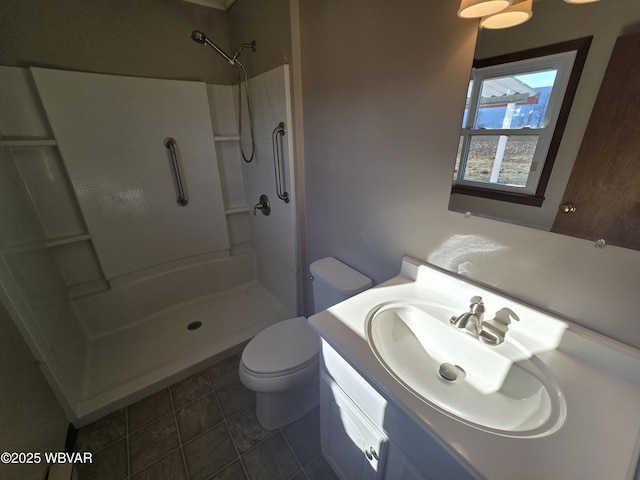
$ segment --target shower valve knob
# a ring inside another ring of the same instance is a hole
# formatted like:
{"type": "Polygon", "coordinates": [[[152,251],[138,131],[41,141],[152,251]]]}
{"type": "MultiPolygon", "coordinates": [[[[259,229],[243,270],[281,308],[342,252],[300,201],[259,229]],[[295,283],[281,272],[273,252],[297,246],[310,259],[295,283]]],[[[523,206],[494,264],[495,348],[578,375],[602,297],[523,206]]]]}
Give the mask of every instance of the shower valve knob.
{"type": "Polygon", "coordinates": [[[257,209],[261,211],[263,215],[267,216],[269,215],[271,210],[269,198],[264,194],[262,194],[259,199],[259,201],[253,208],[253,214],[255,217],[257,209]]]}

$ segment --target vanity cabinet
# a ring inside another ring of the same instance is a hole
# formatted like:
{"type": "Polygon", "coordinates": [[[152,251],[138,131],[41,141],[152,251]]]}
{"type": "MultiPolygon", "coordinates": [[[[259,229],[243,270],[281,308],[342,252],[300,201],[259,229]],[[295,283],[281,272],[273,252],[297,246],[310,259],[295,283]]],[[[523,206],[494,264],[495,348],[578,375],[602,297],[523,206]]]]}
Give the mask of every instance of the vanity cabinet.
{"type": "Polygon", "coordinates": [[[416,424],[384,397],[329,344],[322,339],[320,370],[320,401],[321,443],[322,453],[340,480],[438,480],[444,478],[455,478],[461,480],[478,478],[454,458],[432,437],[416,426],[416,424]]]}
{"type": "Polygon", "coordinates": [[[414,480],[436,480],[435,476],[429,475],[420,470],[397,446],[390,444],[387,454],[386,469],[385,467],[386,474],[385,478],[391,479],[414,480]]]}
{"type": "Polygon", "coordinates": [[[379,474],[379,468],[386,452],[387,440],[386,436],[362,411],[348,396],[336,382],[325,373],[321,374],[320,389],[321,445],[323,454],[337,475],[343,480],[373,480],[382,478],[379,474]]]}
{"type": "Polygon", "coordinates": [[[346,394],[354,411],[362,415],[387,439],[381,442],[378,469],[372,478],[395,480],[465,480],[614,479],[639,480],[640,424],[640,352],[634,349],[493,290],[410,257],[404,257],[399,275],[310,317],[308,323],[321,339],[320,370],[325,382],[321,406],[334,423],[321,429],[323,452],[340,478],[348,478],[331,458],[340,447],[340,454],[362,463],[360,444],[351,457],[344,441],[342,448],[332,442],[341,428],[347,431],[352,428],[346,409],[329,405],[346,394]],[[451,329],[449,317],[472,296],[481,296],[491,312],[505,308],[517,312],[520,321],[512,323],[505,345],[472,351],[473,338],[451,329]],[[450,383],[437,377],[439,361],[428,363],[440,354],[465,353],[466,382],[450,383]],[[400,306],[447,306],[443,312],[433,310],[433,318],[415,315],[411,309],[402,310],[400,306]],[[499,379],[498,390],[480,390],[470,380],[499,379]],[[439,387],[451,393],[446,402],[436,403],[439,387]],[[424,387],[424,393],[411,389],[411,385],[424,387]],[[616,408],[602,408],[614,399],[616,408]],[[384,362],[394,354],[393,365],[384,362]],[[381,321],[387,322],[385,331],[379,327],[381,321]],[[385,309],[393,310],[393,315],[384,315],[385,309]]]}

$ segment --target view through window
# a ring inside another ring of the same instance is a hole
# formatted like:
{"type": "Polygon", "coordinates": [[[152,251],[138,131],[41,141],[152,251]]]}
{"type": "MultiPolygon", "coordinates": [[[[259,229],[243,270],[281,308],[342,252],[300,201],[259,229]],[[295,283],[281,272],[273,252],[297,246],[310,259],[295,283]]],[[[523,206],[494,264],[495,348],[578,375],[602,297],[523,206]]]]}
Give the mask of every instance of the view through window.
{"type": "Polygon", "coordinates": [[[505,200],[512,202],[514,197],[536,197],[541,205],[546,181],[543,172],[549,174],[556,151],[551,148],[554,141],[559,142],[573,96],[582,65],[577,69],[573,68],[578,52],[575,48],[567,51],[552,50],[552,54],[546,53],[544,48],[519,54],[517,60],[513,60],[514,55],[490,59],[480,66],[473,69],[469,84],[453,179],[453,192],[484,196],[499,199],[501,194],[505,194],[505,200]],[[493,192],[489,196],[477,192],[493,192]]]}

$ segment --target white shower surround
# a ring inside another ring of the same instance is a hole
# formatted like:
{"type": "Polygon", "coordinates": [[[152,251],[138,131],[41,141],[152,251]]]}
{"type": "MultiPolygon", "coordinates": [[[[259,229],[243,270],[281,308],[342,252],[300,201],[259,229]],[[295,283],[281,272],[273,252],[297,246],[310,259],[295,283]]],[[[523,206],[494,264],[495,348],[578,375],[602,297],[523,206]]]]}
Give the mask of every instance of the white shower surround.
{"type": "MultiPolygon", "coordinates": [[[[261,194],[265,194],[270,198],[271,211],[269,217],[258,214],[250,217],[251,238],[256,251],[257,276],[260,283],[267,285],[275,296],[292,310],[298,310],[297,288],[299,267],[296,253],[297,235],[295,210],[296,206],[297,194],[291,173],[294,171],[293,154],[291,92],[289,81],[289,65],[278,68],[262,74],[251,80],[252,107],[255,120],[254,126],[256,150],[256,157],[252,163],[242,163],[245,194],[250,207],[257,203],[261,194]],[[274,130],[281,121],[285,124],[286,133],[283,139],[284,190],[289,193],[290,202],[286,203],[277,197],[273,159],[272,136],[274,130]]],[[[243,130],[246,139],[247,128],[243,130]]],[[[248,114],[243,111],[243,119],[248,114]]]]}
{"type": "MultiPolygon", "coordinates": [[[[276,198],[271,150],[271,132],[278,122],[291,123],[289,71],[285,65],[252,79],[257,154],[254,163],[243,165],[237,147],[235,102],[237,87],[207,84],[231,249],[150,268],[146,272],[111,281],[111,289],[68,301],[66,279],[74,273],[62,274],[51,251],[44,246],[28,250],[26,257],[14,247],[42,236],[41,212],[24,195],[2,209],[3,216],[12,208],[20,210],[28,227],[22,238],[8,238],[1,244],[0,297],[25,338],[70,420],[77,426],[82,426],[126,404],[141,398],[212,362],[274,322],[295,315],[299,309],[296,290],[298,274],[295,231],[295,194],[291,189],[291,131],[285,137],[285,157],[286,185],[294,200],[287,205],[276,198]],[[273,209],[270,217],[250,215],[260,193],[269,195],[273,209]],[[203,321],[203,326],[194,333],[185,328],[193,320],[203,321]],[[45,295],[48,301],[37,301],[45,295]]],[[[11,132],[0,119],[2,136],[46,138],[52,136],[45,126],[32,127],[28,119],[22,123],[39,130],[11,132]]],[[[3,81],[9,78],[33,95],[25,69],[2,70],[3,81]]],[[[6,188],[19,180],[17,172],[6,176],[6,188]]]]}

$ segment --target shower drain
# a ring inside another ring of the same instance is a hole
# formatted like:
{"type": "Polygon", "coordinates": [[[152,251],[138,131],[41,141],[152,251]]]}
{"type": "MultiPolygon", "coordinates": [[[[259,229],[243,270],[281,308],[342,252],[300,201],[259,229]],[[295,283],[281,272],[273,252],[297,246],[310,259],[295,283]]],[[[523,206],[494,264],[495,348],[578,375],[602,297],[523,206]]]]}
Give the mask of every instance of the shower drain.
{"type": "Polygon", "coordinates": [[[202,326],[202,322],[200,321],[195,321],[188,324],[187,329],[193,331],[191,330],[196,330],[200,328],[202,326]]]}

